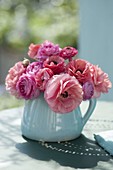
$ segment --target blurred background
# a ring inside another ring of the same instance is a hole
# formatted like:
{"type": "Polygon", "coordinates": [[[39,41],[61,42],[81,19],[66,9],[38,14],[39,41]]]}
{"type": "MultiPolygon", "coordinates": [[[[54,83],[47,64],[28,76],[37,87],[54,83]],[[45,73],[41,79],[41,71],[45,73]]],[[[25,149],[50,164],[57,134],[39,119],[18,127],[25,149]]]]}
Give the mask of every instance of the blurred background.
{"type": "MultiPolygon", "coordinates": [[[[106,0],[70,0],[15,0],[0,0],[0,110],[23,105],[24,100],[18,100],[6,93],[4,84],[6,76],[10,67],[20,60],[23,60],[24,57],[27,58],[28,47],[31,42],[36,43],[41,43],[45,40],[48,40],[60,45],[62,47],[69,45],[74,47],[78,49],[79,51],[78,57],[88,60],[94,64],[98,64],[102,69],[104,71],[109,74],[110,79],[113,83],[113,75],[112,77],[113,69],[113,58],[112,60],[113,52],[113,36],[112,32],[113,28],[113,0],[106,1],[106,0]]],[[[101,96],[100,100],[113,101],[113,87],[109,93],[101,96]]]]}
{"type": "Polygon", "coordinates": [[[78,37],[78,24],[78,3],[73,0],[67,1],[69,0],[31,0],[33,1],[27,0],[0,0],[0,72],[3,72],[0,76],[0,83],[4,83],[4,79],[10,66],[14,64],[15,62],[20,60],[27,56],[28,47],[31,42],[37,43],[41,43],[46,39],[54,42],[55,43],[59,43],[61,47],[71,44],[70,45],[77,47],[78,37]]]}

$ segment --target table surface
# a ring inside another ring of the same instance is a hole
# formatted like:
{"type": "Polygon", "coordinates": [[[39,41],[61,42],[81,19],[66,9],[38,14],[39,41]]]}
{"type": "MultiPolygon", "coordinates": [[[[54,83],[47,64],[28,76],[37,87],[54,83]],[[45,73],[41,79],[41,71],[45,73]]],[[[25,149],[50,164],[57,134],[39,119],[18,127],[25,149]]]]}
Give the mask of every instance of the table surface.
{"type": "MultiPolygon", "coordinates": [[[[37,169],[38,170],[66,170],[83,169],[92,170],[90,169],[99,170],[113,170],[113,158],[105,151],[99,146],[96,143],[93,136],[94,133],[107,130],[113,130],[113,102],[98,101],[96,108],[92,115],[85,126],[81,136],[77,139],[71,141],[58,143],[47,142],[45,143],[38,142],[25,139],[21,136],[20,123],[21,125],[21,119],[23,111],[23,107],[5,110],[0,112],[0,169],[3,170],[33,170],[37,169]]],[[[87,107],[87,102],[83,102],[81,106],[83,112],[87,107]]]]}

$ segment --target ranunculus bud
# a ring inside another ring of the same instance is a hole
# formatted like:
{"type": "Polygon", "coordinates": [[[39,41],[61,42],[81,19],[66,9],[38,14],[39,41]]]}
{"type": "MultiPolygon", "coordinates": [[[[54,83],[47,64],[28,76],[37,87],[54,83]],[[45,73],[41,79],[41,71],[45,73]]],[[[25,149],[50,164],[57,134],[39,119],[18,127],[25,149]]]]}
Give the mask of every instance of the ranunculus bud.
{"type": "Polygon", "coordinates": [[[23,62],[22,63],[24,67],[27,67],[30,63],[29,59],[24,58],[23,62]]]}
{"type": "Polygon", "coordinates": [[[94,92],[94,88],[93,83],[89,82],[87,82],[83,84],[83,93],[84,91],[83,96],[83,100],[87,100],[91,99],[92,95],[93,97],[94,92]]]}

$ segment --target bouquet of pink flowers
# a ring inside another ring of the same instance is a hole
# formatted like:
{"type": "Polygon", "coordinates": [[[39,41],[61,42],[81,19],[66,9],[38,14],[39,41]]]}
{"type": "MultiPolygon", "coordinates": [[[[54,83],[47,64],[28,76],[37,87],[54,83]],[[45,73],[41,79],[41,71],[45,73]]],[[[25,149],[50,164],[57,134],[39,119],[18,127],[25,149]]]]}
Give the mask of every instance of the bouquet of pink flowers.
{"type": "Polygon", "coordinates": [[[43,42],[45,43],[39,44],[30,44],[28,54],[30,58],[34,59],[34,62],[30,63],[29,59],[25,59],[17,63],[10,69],[6,78],[6,89],[13,95],[20,99],[31,100],[39,97],[41,92],[44,93],[44,98],[47,103],[51,109],[55,112],[63,113],[67,113],[72,111],[78,107],[83,100],[88,100],[92,98],[97,98],[103,93],[107,93],[109,89],[112,86],[107,74],[101,70],[101,68],[96,65],[94,65],[89,62],[85,60],[79,59],[74,59],[78,52],[78,50],[70,46],[64,47],[63,49],[56,45],[48,41],[43,42]]]}

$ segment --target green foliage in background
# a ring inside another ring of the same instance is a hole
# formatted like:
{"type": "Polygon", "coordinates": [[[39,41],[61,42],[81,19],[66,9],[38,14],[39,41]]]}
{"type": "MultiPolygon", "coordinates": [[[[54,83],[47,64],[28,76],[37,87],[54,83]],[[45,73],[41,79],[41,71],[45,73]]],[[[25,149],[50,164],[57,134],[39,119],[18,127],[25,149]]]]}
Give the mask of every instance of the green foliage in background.
{"type": "Polygon", "coordinates": [[[6,94],[0,96],[0,110],[2,110],[12,108],[19,107],[24,105],[24,100],[21,100],[17,99],[13,96],[11,96],[11,95],[6,93],[6,94]]]}
{"type": "Polygon", "coordinates": [[[61,47],[68,45],[73,45],[71,46],[77,47],[78,31],[79,24],[78,23],[78,7],[77,0],[23,0],[0,0],[0,45],[3,46],[8,46],[11,48],[19,49],[28,48],[28,45],[32,42],[36,43],[40,43],[47,39],[54,42],[55,43],[59,43],[61,47]]]}

